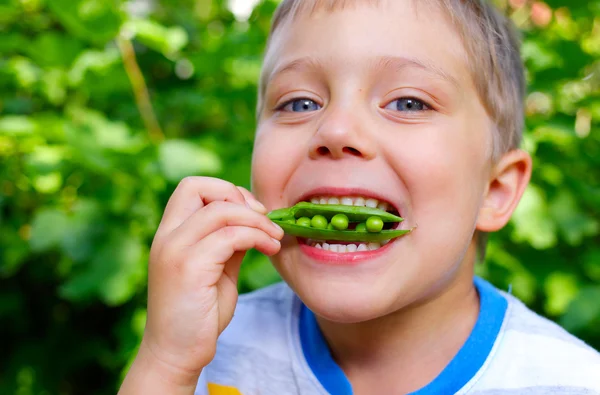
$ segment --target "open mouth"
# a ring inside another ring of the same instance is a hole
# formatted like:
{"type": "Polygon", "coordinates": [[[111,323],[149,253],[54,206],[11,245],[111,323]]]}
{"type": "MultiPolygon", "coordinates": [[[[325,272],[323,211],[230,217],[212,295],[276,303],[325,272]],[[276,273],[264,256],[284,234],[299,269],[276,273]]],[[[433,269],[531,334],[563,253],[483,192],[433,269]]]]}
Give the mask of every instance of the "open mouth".
{"type": "MultiPolygon", "coordinates": [[[[310,196],[303,200],[314,204],[331,205],[341,205],[374,208],[396,215],[400,216],[399,210],[389,202],[379,199],[363,196],[334,196],[320,195],[318,196],[310,196]]],[[[331,240],[316,240],[312,239],[298,238],[299,243],[321,250],[343,254],[348,253],[358,253],[378,250],[394,240],[385,240],[381,242],[347,242],[331,240]]],[[[399,228],[402,223],[384,222],[384,230],[389,230],[399,228]]],[[[349,223],[348,230],[354,229],[359,224],[355,223],[349,223]]]]}

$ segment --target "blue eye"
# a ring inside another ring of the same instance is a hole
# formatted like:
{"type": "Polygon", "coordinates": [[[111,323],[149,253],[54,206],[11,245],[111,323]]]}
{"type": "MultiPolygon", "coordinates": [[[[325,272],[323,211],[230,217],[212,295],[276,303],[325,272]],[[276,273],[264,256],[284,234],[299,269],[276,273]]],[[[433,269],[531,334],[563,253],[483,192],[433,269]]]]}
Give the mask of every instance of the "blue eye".
{"type": "Polygon", "coordinates": [[[385,108],[397,111],[406,112],[415,112],[422,111],[430,109],[425,103],[417,99],[411,98],[399,98],[389,103],[385,108]]]}
{"type": "Polygon", "coordinates": [[[289,102],[284,105],[281,109],[285,111],[294,112],[303,112],[316,111],[321,108],[317,103],[312,100],[308,99],[297,99],[289,102]]]}

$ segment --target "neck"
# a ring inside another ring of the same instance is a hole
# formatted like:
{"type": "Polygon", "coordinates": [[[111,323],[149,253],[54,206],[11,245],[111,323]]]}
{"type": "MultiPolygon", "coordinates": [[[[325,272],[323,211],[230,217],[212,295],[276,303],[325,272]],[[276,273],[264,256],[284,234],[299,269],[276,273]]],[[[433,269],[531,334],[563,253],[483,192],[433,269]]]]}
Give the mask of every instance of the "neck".
{"type": "Polygon", "coordinates": [[[469,336],[477,320],[479,309],[479,299],[473,283],[471,270],[462,270],[463,273],[452,279],[436,294],[431,296],[426,300],[374,320],[353,324],[340,324],[317,318],[322,332],[330,347],[332,356],[344,371],[352,384],[355,394],[372,393],[375,387],[381,393],[412,392],[425,386],[439,374],[458,352],[469,336]],[[403,378],[399,388],[398,376],[403,378]]]}

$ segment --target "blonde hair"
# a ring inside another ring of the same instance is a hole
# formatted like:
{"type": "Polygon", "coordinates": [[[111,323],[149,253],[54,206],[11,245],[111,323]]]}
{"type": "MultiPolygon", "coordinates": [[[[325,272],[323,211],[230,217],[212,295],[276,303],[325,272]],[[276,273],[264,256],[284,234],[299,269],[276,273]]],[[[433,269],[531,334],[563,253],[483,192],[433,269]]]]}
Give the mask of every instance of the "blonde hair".
{"type": "MultiPolygon", "coordinates": [[[[511,21],[486,0],[413,0],[437,6],[447,13],[460,34],[468,56],[468,66],[480,99],[494,124],[493,138],[492,161],[497,160],[502,154],[520,146],[524,121],[524,97],[526,89],[523,64],[520,55],[520,42],[518,33],[511,21]]],[[[292,20],[300,13],[312,13],[322,10],[330,12],[363,3],[376,6],[380,0],[283,0],[274,13],[267,48],[273,35],[284,22],[292,20]]],[[[266,69],[263,68],[259,84],[257,112],[262,112],[267,80],[266,69]]]]}
{"type": "MultiPolygon", "coordinates": [[[[469,70],[480,99],[494,125],[492,132],[491,161],[495,162],[505,153],[520,146],[524,124],[524,98],[526,90],[525,73],[520,54],[520,38],[517,30],[511,20],[502,14],[487,0],[412,0],[438,7],[447,14],[460,35],[466,51],[469,70]]],[[[299,13],[312,13],[322,10],[330,12],[359,4],[378,5],[381,0],[282,0],[274,14],[266,50],[274,34],[283,23],[293,20],[299,13]]],[[[262,110],[267,81],[267,69],[263,68],[259,84],[257,111],[258,115],[262,110]]],[[[478,261],[484,260],[487,241],[487,233],[477,231],[475,235],[477,246],[478,261]]]]}

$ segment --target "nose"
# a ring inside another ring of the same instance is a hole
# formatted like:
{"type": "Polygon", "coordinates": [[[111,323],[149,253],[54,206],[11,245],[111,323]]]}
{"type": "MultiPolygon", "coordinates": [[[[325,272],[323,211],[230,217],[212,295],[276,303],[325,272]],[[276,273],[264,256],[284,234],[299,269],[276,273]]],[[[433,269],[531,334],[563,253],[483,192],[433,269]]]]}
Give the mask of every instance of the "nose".
{"type": "Polygon", "coordinates": [[[311,142],[309,155],[311,159],[316,159],[326,157],[333,159],[341,159],[347,157],[355,157],[370,160],[376,155],[376,144],[368,130],[366,130],[368,123],[357,113],[351,114],[351,111],[344,111],[340,110],[334,110],[329,113],[324,115],[311,142]]]}

